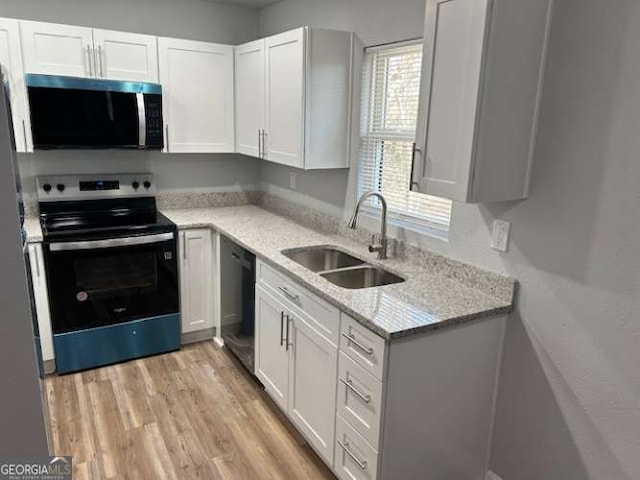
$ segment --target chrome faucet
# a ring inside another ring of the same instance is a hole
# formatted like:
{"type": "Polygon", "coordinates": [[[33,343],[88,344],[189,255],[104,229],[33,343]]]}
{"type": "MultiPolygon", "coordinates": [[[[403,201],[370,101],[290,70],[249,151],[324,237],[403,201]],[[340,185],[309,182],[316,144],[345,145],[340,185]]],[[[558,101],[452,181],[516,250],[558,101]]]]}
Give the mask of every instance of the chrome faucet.
{"type": "Polygon", "coordinates": [[[356,229],[358,220],[359,210],[366,199],[373,196],[378,197],[382,205],[381,229],[380,242],[376,243],[374,234],[371,246],[369,244],[369,252],[378,252],[378,259],[382,260],[387,259],[387,247],[388,243],[387,234],[387,203],[382,193],[375,191],[369,191],[362,195],[355,208],[353,215],[350,220],[348,226],[352,229],[356,229]]]}

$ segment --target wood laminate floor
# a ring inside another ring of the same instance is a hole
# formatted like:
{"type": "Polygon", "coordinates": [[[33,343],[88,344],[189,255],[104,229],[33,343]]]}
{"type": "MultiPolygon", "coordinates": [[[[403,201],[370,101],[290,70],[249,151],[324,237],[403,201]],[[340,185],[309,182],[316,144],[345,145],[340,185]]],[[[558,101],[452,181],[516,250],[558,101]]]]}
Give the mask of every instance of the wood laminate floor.
{"type": "Polygon", "coordinates": [[[220,349],[210,341],[184,347],[181,351],[65,376],[49,376],[45,382],[54,455],[73,455],[74,479],[237,479],[242,480],[265,479],[335,479],[332,474],[271,402],[258,384],[225,349],[220,349]]]}

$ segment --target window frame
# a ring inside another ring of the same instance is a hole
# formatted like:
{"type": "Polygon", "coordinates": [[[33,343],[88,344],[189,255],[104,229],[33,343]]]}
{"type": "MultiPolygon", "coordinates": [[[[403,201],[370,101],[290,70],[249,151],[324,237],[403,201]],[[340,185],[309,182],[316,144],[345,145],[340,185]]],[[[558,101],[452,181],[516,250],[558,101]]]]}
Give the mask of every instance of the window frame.
{"type": "MultiPolygon", "coordinates": [[[[379,77],[373,64],[376,60],[374,56],[377,52],[391,51],[405,47],[418,46],[423,46],[423,39],[414,39],[365,48],[362,69],[360,120],[358,136],[359,146],[356,187],[358,198],[370,189],[382,191],[382,172],[384,167],[381,159],[367,160],[371,165],[365,163],[363,157],[365,153],[363,147],[367,141],[381,141],[382,147],[385,141],[406,142],[411,145],[416,141],[416,132],[411,135],[404,135],[396,131],[387,133],[378,125],[370,129],[371,125],[382,121],[388,102],[388,97],[385,93],[388,79],[384,74],[384,82],[375,82],[379,77]],[[363,189],[363,168],[372,168],[373,173],[372,188],[363,189]],[[380,109],[380,114],[376,115],[375,104],[382,97],[383,105],[380,109]],[[365,77],[368,72],[369,76],[365,77]]],[[[447,224],[437,220],[432,212],[422,215],[416,215],[400,208],[394,208],[390,205],[388,211],[388,220],[391,225],[421,234],[430,236],[443,240],[448,240],[451,227],[452,207],[452,202],[446,199],[440,199],[449,204],[447,224]]],[[[379,218],[381,208],[379,200],[373,198],[362,205],[362,214],[369,219],[379,218]]],[[[379,156],[382,148],[375,149],[375,155],[379,156]]],[[[420,91],[419,86],[417,100],[419,103],[420,91]]],[[[422,76],[422,63],[419,76],[422,76]]],[[[416,117],[416,129],[418,122],[416,117]]]]}

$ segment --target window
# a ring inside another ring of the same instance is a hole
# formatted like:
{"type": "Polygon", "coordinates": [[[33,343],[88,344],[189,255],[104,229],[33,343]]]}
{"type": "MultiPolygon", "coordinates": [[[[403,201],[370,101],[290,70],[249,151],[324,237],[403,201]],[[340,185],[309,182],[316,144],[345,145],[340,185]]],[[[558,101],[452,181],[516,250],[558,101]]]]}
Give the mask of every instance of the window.
{"type": "MultiPolygon", "coordinates": [[[[390,221],[399,226],[446,238],[449,229],[451,210],[451,201],[415,192],[409,190],[413,144],[415,140],[419,103],[419,97],[422,57],[422,43],[412,42],[368,49],[365,54],[362,89],[362,109],[360,135],[361,139],[359,164],[358,185],[359,196],[370,190],[377,190],[383,193],[388,203],[390,221]]],[[[369,201],[367,207],[371,212],[380,209],[379,201],[374,198],[369,201]]]]}

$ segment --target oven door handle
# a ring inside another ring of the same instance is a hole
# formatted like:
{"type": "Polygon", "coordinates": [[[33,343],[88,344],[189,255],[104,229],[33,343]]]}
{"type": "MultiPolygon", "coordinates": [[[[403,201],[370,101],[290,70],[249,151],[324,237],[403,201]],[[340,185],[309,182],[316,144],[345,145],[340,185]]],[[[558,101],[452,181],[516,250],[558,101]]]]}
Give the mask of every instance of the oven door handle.
{"type": "Polygon", "coordinates": [[[164,242],[169,241],[174,239],[174,233],[165,233],[159,234],[142,236],[89,241],[67,242],[62,242],[50,243],[50,251],[64,251],[87,250],[101,249],[128,246],[144,245],[164,242]]]}

